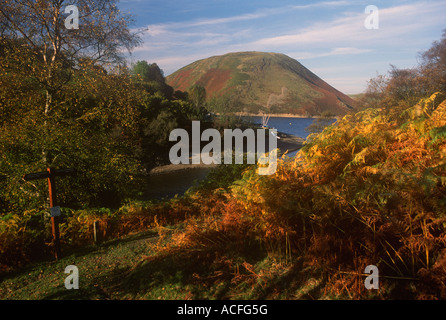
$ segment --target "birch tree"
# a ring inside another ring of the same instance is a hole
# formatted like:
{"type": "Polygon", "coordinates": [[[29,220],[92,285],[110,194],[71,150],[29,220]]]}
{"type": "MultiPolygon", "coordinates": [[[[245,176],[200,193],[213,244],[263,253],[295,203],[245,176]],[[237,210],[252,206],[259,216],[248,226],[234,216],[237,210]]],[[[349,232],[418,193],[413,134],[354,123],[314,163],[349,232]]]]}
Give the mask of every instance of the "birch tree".
{"type": "MultiPolygon", "coordinates": [[[[29,79],[38,85],[43,97],[40,107],[40,112],[44,120],[42,125],[47,126],[53,110],[57,105],[54,101],[55,96],[60,93],[71,79],[74,71],[93,66],[99,66],[105,70],[110,69],[121,61],[125,52],[129,52],[141,42],[137,32],[132,32],[129,26],[133,21],[129,15],[123,13],[118,9],[116,0],[6,0],[2,0],[0,7],[0,28],[1,40],[0,47],[3,51],[7,51],[8,60],[2,62],[2,76],[6,76],[12,73],[18,77],[29,79]]],[[[48,163],[47,150],[43,149],[42,154],[43,163],[48,163]]]]}

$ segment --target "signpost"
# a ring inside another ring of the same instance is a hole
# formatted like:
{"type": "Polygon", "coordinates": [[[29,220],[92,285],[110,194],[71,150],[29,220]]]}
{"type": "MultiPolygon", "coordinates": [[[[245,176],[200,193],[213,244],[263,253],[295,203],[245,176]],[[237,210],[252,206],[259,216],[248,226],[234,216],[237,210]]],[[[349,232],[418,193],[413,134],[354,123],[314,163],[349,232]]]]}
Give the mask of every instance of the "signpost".
{"type": "Polygon", "coordinates": [[[54,252],[56,260],[60,257],[61,253],[60,247],[59,226],[60,207],[56,206],[56,192],[55,177],[58,176],[62,177],[68,175],[74,174],[77,170],[73,168],[61,169],[47,168],[47,171],[40,172],[34,173],[26,174],[22,177],[27,181],[41,179],[48,179],[49,194],[52,229],[54,252]]]}

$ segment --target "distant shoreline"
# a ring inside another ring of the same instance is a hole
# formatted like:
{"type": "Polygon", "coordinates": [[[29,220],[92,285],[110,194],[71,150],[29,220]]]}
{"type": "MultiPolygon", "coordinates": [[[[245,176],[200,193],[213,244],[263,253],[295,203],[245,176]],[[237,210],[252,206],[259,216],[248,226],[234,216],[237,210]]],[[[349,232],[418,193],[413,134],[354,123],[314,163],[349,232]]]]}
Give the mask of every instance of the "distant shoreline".
{"type": "MultiPolygon", "coordinates": [[[[310,119],[314,119],[325,118],[321,116],[307,116],[292,114],[276,114],[272,113],[264,114],[258,114],[242,112],[237,112],[235,113],[231,113],[226,115],[238,116],[242,116],[259,117],[268,116],[272,117],[289,118],[299,118],[310,119]]],[[[214,113],[218,116],[220,116],[223,114],[218,113],[214,113]]],[[[333,118],[337,118],[339,116],[333,116],[333,118]]]]}
{"type": "MultiPolygon", "coordinates": [[[[277,140],[277,146],[282,154],[287,153],[293,152],[301,149],[305,141],[303,138],[282,132],[278,132],[280,139],[277,140]]],[[[154,168],[150,171],[150,175],[157,175],[166,173],[170,173],[185,170],[196,169],[209,168],[209,169],[219,166],[216,164],[205,164],[202,163],[198,164],[170,164],[158,166],[154,168]]]]}

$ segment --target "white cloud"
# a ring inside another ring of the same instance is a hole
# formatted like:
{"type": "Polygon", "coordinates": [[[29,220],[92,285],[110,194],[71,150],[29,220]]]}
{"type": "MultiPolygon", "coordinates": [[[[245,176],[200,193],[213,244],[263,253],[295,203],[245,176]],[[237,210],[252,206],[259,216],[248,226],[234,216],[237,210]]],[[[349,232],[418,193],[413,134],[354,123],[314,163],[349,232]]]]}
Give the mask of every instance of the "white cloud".
{"type": "Polygon", "coordinates": [[[373,45],[387,43],[393,44],[397,41],[408,41],[407,37],[412,32],[424,29],[430,25],[438,25],[444,23],[444,16],[446,12],[446,6],[442,3],[433,3],[419,2],[412,4],[399,6],[390,8],[380,9],[379,14],[380,27],[376,31],[375,29],[369,30],[364,27],[364,21],[367,16],[364,12],[351,13],[347,16],[326,22],[317,22],[313,25],[303,30],[296,30],[296,32],[272,37],[268,37],[253,41],[252,45],[258,47],[275,47],[309,45],[318,45],[327,46],[333,44],[337,45],[342,44],[363,43],[367,45],[373,45]],[[404,35],[404,38],[398,38],[404,35]]]}
{"type": "MultiPolygon", "coordinates": [[[[366,53],[369,60],[372,52],[382,61],[387,61],[386,66],[391,63],[398,64],[398,61],[393,61],[388,57],[396,52],[404,52],[405,56],[400,59],[416,58],[416,50],[426,49],[427,42],[425,38],[426,30],[444,28],[444,18],[446,14],[446,5],[440,1],[425,1],[393,6],[389,8],[379,8],[379,30],[368,30],[363,26],[367,15],[362,7],[349,1],[325,1],[302,5],[292,5],[258,10],[250,13],[235,15],[221,18],[197,19],[148,25],[148,31],[143,34],[144,45],[133,52],[140,59],[157,62],[167,75],[196,60],[235,51],[258,51],[281,52],[299,60],[319,58],[329,59],[336,58],[338,62],[345,56],[345,62],[342,62],[341,70],[353,62],[347,58],[354,55],[355,63],[366,53]],[[312,9],[325,14],[312,16],[312,20],[304,28],[297,17],[315,13],[312,9]],[[291,22],[289,12],[297,12],[303,15],[296,15],[296,23],[280,23],[282,18],[288,17],[291,22]],[[339,15],[326,14],[333,8],[339,15]],[[321,10],[326,7],[330,10],[321,10]],[[345,8],[341,7],[352,4],[345,8]]],[[[368,75],[378,70],[365,67],[365,63],[353,67],[368,75]]],[[[311,70],[320,76],[334,79],[332,74],[311,70]]],[[[353,77],[352,85],[363,79],[358,75],[349,75],[353,77]]],[[[346,82],[336,81],[340,84],[347,86],[346,82]]],[[[344,90],[341,85],[338,90],[344,90]]]]}
{"type": "Polygon", "coordinates": [[[369,49],[362,49],[350,47],[343,47],[341,48],[335,48],[332,50],[326,55],[343,55],[348,54],[346,55],[354,54],[358,54],[372,51],[369,49]]]}
{"type": "MultiPolygon", "coordinates": [[[[179,46],[203,48],[207,50],[216,45],[223,45],[227,48],[231,47],[235,49],[266,51],[289,51],[295,48],[311,46],[312,49],[319,48],[331,48],[335,47],[356,48],[364,51],[356,53],[368,52],[373,47],[388,45],[393,45],[397,42],[407,42],[410,33],[424,29],[430,25],[437,25],[443,23],[446,5],[438,3],[428,3],[423,2],[383,9],[379,9],[380,21],[380,30],[367,30],[364,26],[364,21],[367,15],[363,11],[351,12],[331,21],[316,21],[308,27],[296,29],[294,32],[284,31],[282,35],[278,35],[266,37],[253,26],[249,27],[245,26],[243,32],[232,23],[237,22],[265,18],[272,15],[278,15],[292,10],[345,5],[348,1],[328,1],[309,5],[291,6],[260,10],[256,12],[224,18],[209,19],[148,25],[148,31],[142,36],[145,44],[139,51],[146,50],[150,47],[166,48],[179,46]]],[[[332,52],[326,55],[340,54],[343,52],[332,52]]],[[[352,52],[345,52],[345,54],[352,54],[352,52]]]]}
{"type": "Polygon", "coordinates": [[[342,47],[340,48],[334,48],[326,52],[317,53],[308,51],[298,52],[288,52],[287,55],[292,56],[296,59],[299,60],[312,59],[316,58],[332,56],[341,55],[352,55],[370,52],[373,50],[369,49],[363,49],[351,47],[342,47]]]}
{"type": "Polygon", "coordinates": [[[273,8],[261,9],[254,12],[222,18],[204,19],[199,19],[191,21],[175,22],[170,22],[159,25],[148,25],[149,29],[152,27],[159,27],[171,29],[184,29],[194,27],[210,26],[211,25],[228,24],[236,22],[246,21],[265,18],[275,15],[278,15],[295,11],[308,9],[333,7],[349,5],[350,1],[324,1],[322,2],[313,3],[305,5],[290,5],[281,7],[273,8]]]}

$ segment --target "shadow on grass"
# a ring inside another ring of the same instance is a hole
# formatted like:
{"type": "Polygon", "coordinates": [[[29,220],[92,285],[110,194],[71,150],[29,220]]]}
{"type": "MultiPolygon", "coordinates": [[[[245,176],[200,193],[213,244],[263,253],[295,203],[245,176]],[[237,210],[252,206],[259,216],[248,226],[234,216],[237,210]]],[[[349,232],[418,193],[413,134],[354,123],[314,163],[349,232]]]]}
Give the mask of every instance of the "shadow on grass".
{"type": "Polygon", "coordinates": [[[239,275],[236,271],[237,260],[241,263],[247,259],[253,261],[265,259],[264,252],[251,252],[250,256],[241,256],[240,252],[232,251],[213,250],[216,248],[208,248],[201,250],[189,250],[177,251],[148,258],[136,267],[126,273],[125,277],[121,278],[118,284],[114,286],[114,290],[133,299],[170,299],[191,299],[195,300],[206,299],[228,299],[235,286],[232,280],[239,275]]]}
{"type": "Polygon", "coordinates": [[[64,250],[63,255],[64,257],[74,255],[77,257],[81,257],[89,254],[94,252],[98,250],[105,250],[111,247],[118,245],[124,245],[136,241],[154,238],[158,238],[158,233],[152,229],[147,231],[143,232],[133,235],[127,235],[127,236],[99,242],[96,244],[92,244],[81,247],[71,248],[64,250]]]}
{"type": "Polygon", "coordinates": [[[79,285],[79,289],[66,289],[64,285],[59,286],[55,291],[42,298],[44,300],[109,300],[113,299],[113,293],[105,284],[110,284],[118,282],[120,278],[128,272],[129,268],[123,268],[113,269],[105,274],[90,279],[86,279],[80,276],[79,285]]]}
{"type": "Polygon", "coordinates": [[[268,256],[266,252],[251,252],[249,256],[241,255],[237,252],[230,253],[225,250],[225,257],[212,249],[208,250],[185,252],[170,254],[148,260],[127,273],[114,288],[131,299],[146,299],[163,300],[188,299],[195,300],[206,299],[229,300],[284,299],[317,299],[321,296],[322,281],[318,280],[319,274],[311,272],[308,268],[304,269],[300,259],[279,268],[268,256]],[[254,273],[243,267],[244,261],[257,268],[258,273],[254,273]]]}
{"type": "Polygon", "coordinates": [[[319,299],[321,296],[321,289],[324,283],[321,274],[313,269],[304,266],[302,258],[296,258],[282,270],[275,270],[272,268],[269,275],[265,277],[261,283],[256,284],[252,291],[252,297],[255,299],[286,299],[309,300],[319,299]]]}
{"type": "Polygon", "coordinates": [[[144,250],[133,251],[127,247],[134,242],[138,246],[137,242],[156,238],[157,233],[150,231],[121,239],[117,239],[98,246],[92,246],[77,251],[72,255],[53,263],[39,265],[21,270],[21,276],[27,278],[26,282],[38,280],[40,268],[45,268],[46,272],[54,275],[43,283],[46,292],[37,299],[54,300],[122,300],[126,299],[171,300],[189,299],[193,300],[208,299],[228,300],[281,299],[318,299],[322,283],[312,278],[312,272],[304,267],[301,259],[297,259],[287,264],[279,263],[257,244],[235,243],[229,238],[223,243],[198,249],[175,249],[158,252],[150,257],[142,257],[144,250]],[[62,272],[72,258],[84,261],[79,280],[79,289],[66,290],[64,280],[67,275],[62,272]],[[113,268],[96,268],[100,260],[113,246],[125,246],[125,252],[118,248],[120,255],[113,258],[113,268]],[[32,280],[26,274],[33,271],[32,280]],[[55,280],[58,284],[53,286],[55,280]],[[59,270],[57,275],[54,270],[59,270]]]}

